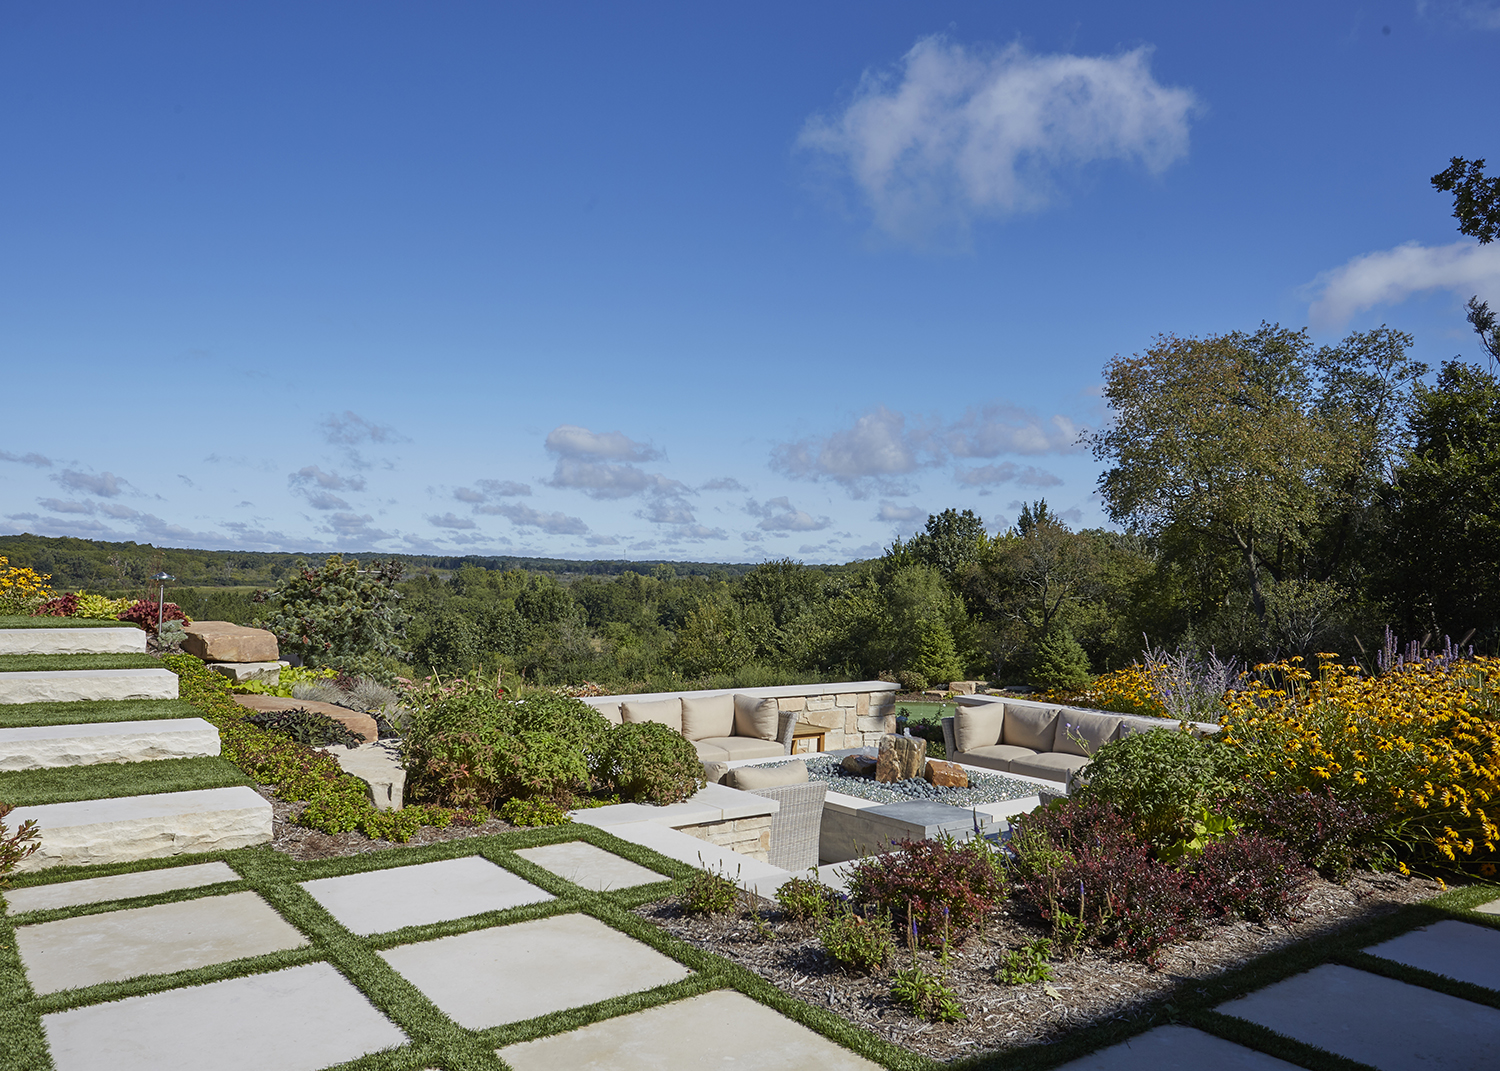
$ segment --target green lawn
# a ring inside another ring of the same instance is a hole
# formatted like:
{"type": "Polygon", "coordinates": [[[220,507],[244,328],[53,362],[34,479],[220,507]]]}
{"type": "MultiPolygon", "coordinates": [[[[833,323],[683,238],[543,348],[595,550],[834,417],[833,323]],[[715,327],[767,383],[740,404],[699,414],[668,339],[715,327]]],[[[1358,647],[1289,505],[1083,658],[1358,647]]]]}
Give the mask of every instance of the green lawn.
{"type": "Polygon", "coordinates": [[[911,720],[937,722],[943,717],[953,716],[956,708],[955,704],[951,703],[919,702],[897,702],[895,712],[899,715],[903,710],[909,712],[911,720]]]}
{"type": "Polygon", "coordinates": [[[21,655],[0,655],[0,672],[28,672],[66,670],[88,670],[150,668],[163,668],[160,660],[148,654],[115,654],[21,655]]]}
{"type": "Polygon", "coordinates": [[[60,617],[49,617],[0,615],[0,629],[35,628],[101,628],[106,627],[137,628],[134,624],[113,620],[100,620],[60,617]]]}
{"type": "Polygon", "coordinates": [[[0,705],[0,728],[78,724],[199,717],[199,711],[188,702],[181,700],[115,700],[111,701],[58,702],[0,705]]]}
{"type": "Polygon", "coordinates": [[[251,780],[235,765],[219,757],[204,757],[20,771],[0,773],[0,799],[18,806],[37,805],[160,793],[197,790],[252,784],[251,780]]]}

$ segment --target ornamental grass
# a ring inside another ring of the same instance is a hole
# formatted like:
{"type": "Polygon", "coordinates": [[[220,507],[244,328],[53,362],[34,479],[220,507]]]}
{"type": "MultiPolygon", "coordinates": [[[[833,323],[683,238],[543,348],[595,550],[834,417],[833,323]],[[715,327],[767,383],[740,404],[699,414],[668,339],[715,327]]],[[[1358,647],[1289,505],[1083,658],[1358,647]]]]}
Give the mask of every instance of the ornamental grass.
{"type": "Polygon", "coordinates": [[[1226,695],[1222,741],[1244,755],[1246,777],[1278,792],[1331,790],[1334,796],[1384,820],[1386,837],[1405,846],[1402,854],[1422,862],[1493,866],[1500,843],[1496,798],[1500,791],[1500,709],[1493,690],[1500,659],[1483,656],[1449,664],[1436,660],[1408,665],[1375,677],[1337,663],[1332,655],[1320,655],[1315,673],[1296,658],[1257,667],[1253,687],[1226,695]]]}

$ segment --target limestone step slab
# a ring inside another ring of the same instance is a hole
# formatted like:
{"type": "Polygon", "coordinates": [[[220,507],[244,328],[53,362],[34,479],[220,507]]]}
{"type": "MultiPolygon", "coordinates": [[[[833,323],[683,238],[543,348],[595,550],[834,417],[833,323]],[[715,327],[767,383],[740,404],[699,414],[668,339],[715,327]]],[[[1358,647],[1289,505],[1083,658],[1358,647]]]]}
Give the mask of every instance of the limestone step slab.
{"type": "Polygon", "coordinates": [[[46,655],[108,653],[145,653],[147,637],[146,631],[132,625],[127,627],[0,629],[0,655],[46,655]]]}
{"type": "Polygon", "coordinates": [[[41,832],[41,849],[20,864],[19,871],[32,871],[59,865],[92,865],[224,850],[269,843],[272,837],[272,805],[248,786],[125,797],[15,808],[6,820],[13,829],[30,820],[36,820],[41,832]]]}
{"type": "Polygon", "coordinates": [[[178,676],[169,670],[154,668],[105,670],[61,670],[0,673],[0,705],[40,702],[68,702],[101,700],[178,699],[178,676]]]}
{"type": "Polygon", "coordinates": [[[0,771],[10,771],[157,760],[216,756],[220,754],[219,732],[201,717],[157,720],[61,725],[0,729],[0,771]]]}

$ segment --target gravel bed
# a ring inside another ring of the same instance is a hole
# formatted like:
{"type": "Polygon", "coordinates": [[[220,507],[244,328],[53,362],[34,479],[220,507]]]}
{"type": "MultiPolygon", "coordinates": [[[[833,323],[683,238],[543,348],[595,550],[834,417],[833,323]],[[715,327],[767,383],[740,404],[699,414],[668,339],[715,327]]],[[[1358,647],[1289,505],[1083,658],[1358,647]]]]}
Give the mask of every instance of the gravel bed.
{"type": "MultiPolygon", "coordinates": [[[[969,772],[970,785],[965,788],[937,788],[921,778],[885,783],[851,774],[841,768],[838,758],[814,755],[805,758],[809,779],[828,782],[829,790],[880,803],[896,803],[922,799],[964,808],[1038,795],[1038,785],[998,774],[969,772]]],[[[784,763],[763,764],[769,767],[789,765],[784,763]]]]}

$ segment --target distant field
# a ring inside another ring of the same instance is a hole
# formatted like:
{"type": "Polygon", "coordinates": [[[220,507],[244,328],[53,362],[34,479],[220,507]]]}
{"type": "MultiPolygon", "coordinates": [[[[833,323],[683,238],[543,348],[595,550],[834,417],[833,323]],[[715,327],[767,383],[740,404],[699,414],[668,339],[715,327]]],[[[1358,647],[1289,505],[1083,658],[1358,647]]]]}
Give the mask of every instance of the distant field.
{"type": "Polygon", "coordinates": [[[898,715],[904,710],[909,712],[911,719],[915,721],[937,721],[942,717],[951,716],[956,708],[953,703],[917,702],[897,702],[895,711],[898,715]]]}

